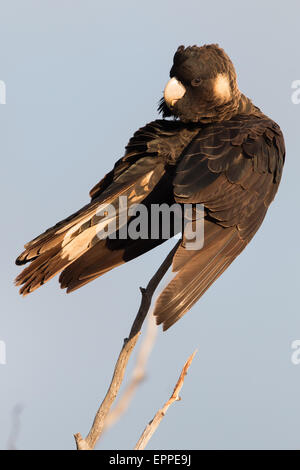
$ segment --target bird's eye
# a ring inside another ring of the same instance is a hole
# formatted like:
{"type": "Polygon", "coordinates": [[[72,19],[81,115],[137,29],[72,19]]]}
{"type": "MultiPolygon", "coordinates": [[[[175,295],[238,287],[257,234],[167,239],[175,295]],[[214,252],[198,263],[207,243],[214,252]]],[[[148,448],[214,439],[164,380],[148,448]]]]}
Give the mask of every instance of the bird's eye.
{"type": "Polygon", "coordinates": [[[196,78],[191,81],[192,86],[196,86],[195,87],[200,85],[201,84],[201,80],[200,78],[196,78]]]}

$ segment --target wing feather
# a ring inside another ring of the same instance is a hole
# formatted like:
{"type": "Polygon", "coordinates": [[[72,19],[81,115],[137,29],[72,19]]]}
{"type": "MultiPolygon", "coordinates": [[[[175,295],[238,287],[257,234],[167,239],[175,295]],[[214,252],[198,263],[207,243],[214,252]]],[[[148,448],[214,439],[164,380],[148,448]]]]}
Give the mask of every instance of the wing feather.
{"type": "Polygon", "coordinates": [[[283,137],[278,125],[260,113],[249,116],[237,116],[228,121],[216,124],[211,124],[201,131],[185,150],[178,166],[174,180],[174,192],[176,201],[183,203],[202,203],[205,208],[204,237],[204,247],[197,251],[189,251],[184,248],[184,241],[175,254],[173,261],[173,269],[177,274],[160,295],[156,303],[154,313],[157,318],[157,323],[162,323],[165,330],[181,318],[233,261],[249,242],[263,221],[268,207],[276,193],[281,175],[285,154],[283,137]]]}

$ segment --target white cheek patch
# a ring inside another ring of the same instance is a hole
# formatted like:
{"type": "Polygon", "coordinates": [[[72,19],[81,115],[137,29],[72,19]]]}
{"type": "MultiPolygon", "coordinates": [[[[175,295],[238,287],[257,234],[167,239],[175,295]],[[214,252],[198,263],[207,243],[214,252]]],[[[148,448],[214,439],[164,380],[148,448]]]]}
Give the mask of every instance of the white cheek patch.
{"type": "Polygon", "coordinates": [[[231,98],[231,92],[229,80],[228,76],[225,74],[223,74],[219,73],[215,80],[214,87],[214,91],[217,97],[225,102],[230,100],[231,98]]]}

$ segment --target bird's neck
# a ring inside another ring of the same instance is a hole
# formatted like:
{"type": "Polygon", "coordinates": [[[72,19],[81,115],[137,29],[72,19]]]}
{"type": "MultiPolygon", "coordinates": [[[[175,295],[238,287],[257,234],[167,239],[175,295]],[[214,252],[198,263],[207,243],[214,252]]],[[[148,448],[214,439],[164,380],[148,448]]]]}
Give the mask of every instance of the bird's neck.
{"type": "MultiPolygon", "coordinates": [[[[180,122],[187,124],[192,124],[196,125],[207,124],[229,120],[234,116],[243,114],[261,116],[263,115],[259,108],[255,106],[249,98],[240,92],[237,86],[233,90],[232,98],[231,100],[223,104],[215,106],[215,104],[195,114],[194,118],[186,119],[180,115],[180,122]]],[[[159,108],[163,113],[164,118],[172,115],[164,100],[162,100],[159,108]]]]}
{"type": "Polygon", "coordinates": [[[237,115],[240,114],[248,114],[246,115],[253,114],[260,114],[261,112],[258,107],[256,107],[248,97],[241,93],[239,101],[238,106],[235,113],[233,113],[237,115]]]}
{"type": "Polygon", "coordinates": [[[260,110],[252,103],[250,99],[243,94],[237,89],[233,95],[232,100],[224,104],[217,106],[211,108],[204,116],[198,117],[197,121],[203,123],[209,123],[230,120],[233,116],[241,114],[259,114],[260,110]]]}

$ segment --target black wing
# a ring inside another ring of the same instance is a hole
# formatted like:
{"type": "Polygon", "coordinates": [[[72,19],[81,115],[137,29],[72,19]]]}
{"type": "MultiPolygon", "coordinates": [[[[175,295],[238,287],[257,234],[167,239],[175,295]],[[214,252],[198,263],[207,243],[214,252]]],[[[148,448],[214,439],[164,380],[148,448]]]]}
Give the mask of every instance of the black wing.
{"type": "Polygon", "coordinates": [[[268,207],[275,195],[281,176],[285,153],[283,136],[278,125],[265,116],[250,116],[240,115],[222,123],[211,124],[201,130],[184,152],[174,177],[174,192],[176,201],[182,203],[203,203],[205,208],[204,245],[201,250],[192,251],[184,249],[184,241],[177,251],[173,261],[173,271],[178,272],[158,298],[155,309],[158,324],[162,323],[165,330],[183,316],[230,264],[249,242],[263,221],[268,207]]]}
{"type": "Polygon", "coordinates": [[[69,292],[78,288],[116,266],[136,257],[163,242],[165,239],[147,240],[143,239],[133,240],[121,240],[99,239],[97,234],[99,229],[99,218],[97,214],[100,205],[113,204],[117,210],[116,216],[119,210],[118,203],[119,196],[127,197],[128,206],[142,202],[147,205],[154,203],[174,204],[174,198],[172,184],[172,170],[166,171],[168,154],[163,143],[172,137],[173,147],[179,153],[185,144],[187,136],[184,130],[182,139],[178,138],[182,124],[160,120],[156,120],[137,131],[127,146],[125,155],[115,165],[114,169],[105,176],[91,191],[91,202],[69,217],[60,222],[30,242],[26,244],[24,252],[17,258],[16,263],[20,265],[30,262],[31,264],[20,273],[16,280],[16,285],[22,285],[20,293],[25,295],[33,291],[49,280],[58,273],[62,272],[60,279],[61,287],[66,288],[69,292]]]}

